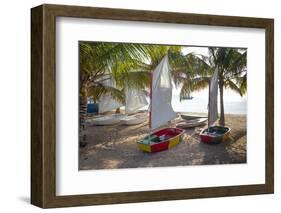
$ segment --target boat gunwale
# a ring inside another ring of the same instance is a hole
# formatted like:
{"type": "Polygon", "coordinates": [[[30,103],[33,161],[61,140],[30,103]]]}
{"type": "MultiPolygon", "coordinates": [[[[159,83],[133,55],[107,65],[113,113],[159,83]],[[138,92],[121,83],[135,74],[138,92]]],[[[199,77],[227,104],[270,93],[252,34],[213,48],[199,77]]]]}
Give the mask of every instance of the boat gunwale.
{"type": "MultiPolygon", "coordinates": [[[[152,146],[158,144],[164,143],[176,138],[177,137],[182,136],[185,132],[185,130],[180,128],[172,127],[166,127],[168,128],[164,128],[157,131],[156,132],[160,131],[164,129],[177,129],[182,130],[180,131],[182,132],[177,135],[166,140],[159,142],[156,143],[151,145],[152,144],[148,144],[140,143],[144,140],[138,141],[135,143],[147,145],[150,146],[152,146]]],[[[152,132],[150,135],[153,134],[152,132]]]]}
{"type": "MultiPolygon", "coordinates": [[[[223,137],[223,136],[231,131],[231,128],[229,127],[224,127],[222,128],[227,128],[228,130],[224,133],[221,135],[216,135],[218,136],[206,134],[203,133],[211,127],[207,127],[209,128],[204,129],[200,132],[199,136],[207,136],[212,138],[216,138],[223,137]]],[[[220,126],[211,126],[214,127],[222,127],[220,126]]]]}

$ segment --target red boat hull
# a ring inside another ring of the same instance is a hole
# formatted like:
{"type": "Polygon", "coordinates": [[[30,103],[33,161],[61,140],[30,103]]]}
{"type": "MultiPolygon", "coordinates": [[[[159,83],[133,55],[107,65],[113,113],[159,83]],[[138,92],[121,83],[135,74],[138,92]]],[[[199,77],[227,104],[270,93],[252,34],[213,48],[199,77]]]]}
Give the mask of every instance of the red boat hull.
{"type": "Polygon", "coordinates": [[[181,138],[184,132],[184,130],[177,128],[165,128],[154,132],[148,136],[143,140],[139,142],[138,141],[138,146],[142,151],[149,152],[153,153],[163,151],[171,148],[177,145],[181,140],[181,138]]]}
{"type": "Polygon", "coordinates": [[[201,131],[200,136],[201,142],[203,142],[209,144],[217,144],[225,142],[229,139],[230,135],[230,128],[226,127],[217,126],[213,126],[208,129],[205,129],[201,131]],[[215,131],[217,127],[217,131],[222,131],[222,133],[218,134],[219,133],[214,133],[210,132],[209,133],[209,129],[215,131]]]}

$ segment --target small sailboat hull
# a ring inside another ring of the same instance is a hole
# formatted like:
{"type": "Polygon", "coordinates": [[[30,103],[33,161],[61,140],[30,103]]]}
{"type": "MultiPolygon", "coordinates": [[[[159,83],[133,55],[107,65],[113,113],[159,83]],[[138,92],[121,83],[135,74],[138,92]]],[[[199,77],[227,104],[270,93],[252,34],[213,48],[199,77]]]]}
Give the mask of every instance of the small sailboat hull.
{"type": "Polygon", "coordinates": [[[197,119],[187,120],[179,122],[177,125],[178,128],[182,128],[183,129],[187,128],[191,128],[199,126],[204,125],[207,120],[207,118],[199,118],[197,119]]]}
{"type": "Polygon", "coordinates": [[[209,117],[203,116],[199,116],[187,114],[181,114],[181,118],[185,120],[191,120],[204,118],[208,118],[209,117]]]}
{"type": "Polygon", "coordinates": [[[91,120],[90,123],[94,125],[101,126],[112,125],[120,123],[120,119],[124,118],[126,116],[122,115],[107,115],[105,116],[101,116],[97,118],[91,120]]]}
{"type": "Polygon", "coordinates": [[[180,143],[184,130],[179,128],[165,128],[154,132],[145,138],[141,141],[137,142],[140,149],[145,152],[149,152],[153,153],[163,151],[171,148],[175,146],[180,143]]]}
{"type": "Polygon", "coordinates": [[[211,127],[210,127],[201,131],[200,136],[201,142],[203,142],[209,144],[217,144],[225,142],[229,139],[230,135],[230,133],[231,129],[229,127],[217,126],[213,126],[211,127]]]}
{"type": "Polygon", "coordinates": [[[124,118],[123,118],[120,120],[123,125],[137,125],[143,123],[147,120],[147,117],[143,115],[144,116],[131,115],[133,116],[128,116],[124,118]]]}

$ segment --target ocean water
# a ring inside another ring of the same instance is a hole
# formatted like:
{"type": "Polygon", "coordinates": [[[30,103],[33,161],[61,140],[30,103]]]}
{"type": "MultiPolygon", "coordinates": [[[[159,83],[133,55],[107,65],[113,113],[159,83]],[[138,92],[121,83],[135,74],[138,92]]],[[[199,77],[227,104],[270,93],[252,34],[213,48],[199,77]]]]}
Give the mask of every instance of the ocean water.
{"type": "MultiPolygon", "coordinates": [[[[195,97],[191,100],[184,100],[180,102],[179,100],[179,96],[177,97],[173,97],[172,105],[175,112],[193,112],[204,113],[208,113],[208,107],[207,109],[208,104],[208,100],[207,100],[200,98],[195,97]]],[[[247,102],[245,101],[224,101],[224,109],[226,114],[247,114],[247,102]]],[[[218,113],[220,110],[220,105],[218,102],[218,113]]]]}
{"type": "MultiPolygon", "coordinates": [[[[177,112],[187,112],[204,113],[208,113],[208,89],[204,89],[200,91],[192,93],[191,95],[194,99],[180,101],[180,89],[175,87],[173,87],[172,98],[172,106],[174,111],[177,112]]],[[[224,92],[224,108],[225,114],[235,114],[246,115],[247,113],[247,94],[242,97],[238,94],[229,89],[225,89],[224,92]]],[[[220,113],[220,105],[219,92],[218,95],[218,113],[220,113]]],[[[140,109],[141,110],[148,110],[149,106],[149,103],[148,105],[140,109]]],[[[147,100],[150,104],[150,100],[147,96],[147,100]]],[[[126,109],[123,107],[121,107],[121,109],[126,109]]]]}
{"type": "MultiPolygon", "coordinates": [[[[179,112],[189,112],[208,113],[208,90],[206,89],[190,94],[194,98],[190,100],[184,100],[180,101],[180,94],[179,96],[180,91],[175,89],[173,92],[172,100],[172,104],[174,111],[179,112]]],[[[226,114],[247,114],[247,97],[245,96],[242,97],[234,92],[230,90],[225,90],[224,93],[224,109],[226,114]]],[[[219,97],[218,98],[218,112],[220,112],[220,108],[219,97]]]]}

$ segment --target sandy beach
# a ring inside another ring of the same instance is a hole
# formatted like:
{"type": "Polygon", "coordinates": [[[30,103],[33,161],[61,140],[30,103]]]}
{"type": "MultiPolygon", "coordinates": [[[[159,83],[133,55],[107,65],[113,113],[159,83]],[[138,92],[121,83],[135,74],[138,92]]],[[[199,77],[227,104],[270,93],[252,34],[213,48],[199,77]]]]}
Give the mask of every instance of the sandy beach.
{"type": "MultiPolygon", "coordinates": [[[[226,114],[226,126],[231,127],[231,139],[224,143],[215,145],[210,145],[200,142],[199,133],[201,128],[205,127],[204,125],[196,128],[186,129],[182,141],[174,148],[164,151],[156,153],[145,153],[138,148],[136,142],[143,139],[149,133],[148,120],[144,123],[138,125],[128,126],[118,124],[109,126],[96,126],[89,123],[85,127],[83,140],[88,145],[80,148],[79,159],[79,170],[104,169],[131,168],[154,167],[165,167],[174,166],[197,165],[226,164],[246,163],[246,115],[236,115],[226,114]]],[[[175,127],[180,120],[180,115],[179,117],[166,126],[175,127]]]]}

